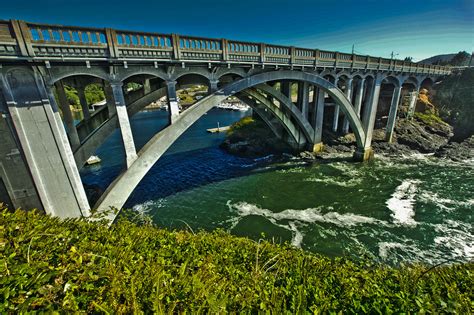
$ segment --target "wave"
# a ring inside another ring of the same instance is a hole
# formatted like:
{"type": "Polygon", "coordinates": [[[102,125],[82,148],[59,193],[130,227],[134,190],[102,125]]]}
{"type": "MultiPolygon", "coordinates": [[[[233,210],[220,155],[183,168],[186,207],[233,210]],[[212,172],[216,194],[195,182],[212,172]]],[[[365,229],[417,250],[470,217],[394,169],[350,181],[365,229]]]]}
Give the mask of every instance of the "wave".
{"type": "Polygon", "coordinates": [[[392,211],[391,215],[395,223],[408,226],[414,226],[418,223],[413,218],[415,214],[414,209],[415,195],[417,191],[417,187],[422,181],[412,179],[408,179],[403,181],[395,190],[390,199],[386,201],[387,207],[392,211]]]}

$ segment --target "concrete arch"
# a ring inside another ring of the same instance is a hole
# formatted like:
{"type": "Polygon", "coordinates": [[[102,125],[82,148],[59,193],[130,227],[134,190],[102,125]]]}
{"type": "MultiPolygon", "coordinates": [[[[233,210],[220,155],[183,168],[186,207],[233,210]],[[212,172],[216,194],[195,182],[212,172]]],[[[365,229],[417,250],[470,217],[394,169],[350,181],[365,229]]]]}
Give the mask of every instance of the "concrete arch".
{"type": "Polygon", "coordinates": [[[415,88],[419,86],[420,84],[420,82],[418,78],[414,76],[411,76],[404,78],[401,83],[403,84],[402,85],[406,84],[410,84],[414,86],[415,88]]]}
{"type": "MultiPolygon", "coordinates": [[[[299,129],[280,108],[273,103],[267,99],[260,93],[255,89],[247,89],[239,93],[245,94],[248,96],[264,105],[265,108],[270,110],[272,116],[279,121],[279,125],[283,127],[291,138],[290,141],[292,144],[298,148],[300,148],[305,145],[307,139],[301,138],[299,129]]],[[[260,108],[259,104],[255,103],[256,104],[248,104],[259,112],[263,112],[265,110],[260,108]]],[[[265,122],[273,130],[274,126],[268,118],[265,122]]]]}
{"type": "Polygon", "coordinates": [[[184,76],[191,75],[198,75],[203,77],[209,81],[211,80],[211,74],[207,69],[199,68],[191,68],[187,69],[183,69],[177,70],[170,76],[170,80],[176,81],[180,78],[184,76]]]}
{"type": "MultiPolygon", "coordinates": [[[[284,70],[257,74],[240,80],[228,85],[212,94],[202,99],[181,114],[175,122],[155,135],[140,151],[136,160],[132,163],[128,169],[121,173],[107,189],[97,203],[96,207],[100,212],[111,208],[121,209],[130,195],[138,184],[151,168],[165,152],[181,135],[186,130],[217,103],[232,95],[244,90],[269,81],[282,80],[304,81],[317,86],[321,88],[333,98],[341,108],[348,119],[351,127],[355,134],[358,147],[364,149],[365,134],[361,122],[349,101],[342,91],[326,80],[315,74],[307,73],[299,71],[284,70]]],[[[109,218],[112,222],[115,218],[115,214],[110,214],[109,218]]]]}
{"type": "Polygon", "coordinates": [[[402,80],[400,80],[397,76],[389,75],[390,76],[386,76],[383,80],[382,83],[387,83],[392,84],[396,87],[400,87],[402,84],[402,80]]]}
{"type": "MultiPolygon", "coordinates": [[[[79,147],[74,152],[74,158],[79,169],[83,167],[87,159],[92,155],[114,131],[118,126],[117,116],[115,114],[103,123],[86,138],[83,141],[79,147]]],[[[151,92],[127,105],[127,112],[129,117],[131,117],[153,101],[166,95],[166,88],[161,88],[151,92]]]]}
{"type": "Polygon", "coordinates": [[[109,82],[111,81],[111,79],[108,72],[104,70],[99,67],[87,68],[85,67],[81,69],[76,67],[61,67],[61,70],[57,70],[54,68],[50,69],[48,78],[50,79],[48,83],[53,84],[61,80],[68,78],[79,76],[86,76],[95,77],[103,80],[109,82]]]}
{"type": "Polygon", "coordinates": [[[226,68],[224,69],[220,69],[215,73],[214,77],[219,80],[220,80],[223,76],[231,74],[233,75],[237,75],[242,78],[246,77],[247,75],[246,71],[244,69],[240,68],[229,68],[231,69],[226,68]]]}
{"type": "Polygon", "coordinates": [[[151,69],[147,67],[146,68],[140,67],[135,67],[132,69],[123,69],[119,70],[117,74],[115,76],[114,81],[123,82],[129,78],[135,76],[144,75],[148,75],[164,80],[164,81],[169,80],[169,77],[167,73],[160,69],[151,69]]]}

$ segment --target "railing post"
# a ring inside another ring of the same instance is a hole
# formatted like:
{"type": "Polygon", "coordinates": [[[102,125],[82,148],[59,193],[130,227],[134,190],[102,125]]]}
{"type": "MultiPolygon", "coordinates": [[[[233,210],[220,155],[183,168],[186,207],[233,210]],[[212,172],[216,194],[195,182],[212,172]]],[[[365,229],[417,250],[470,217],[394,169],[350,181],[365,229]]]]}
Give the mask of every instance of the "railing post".
{"type": "Polygon", "coordinates": [[[380,70],[381,69],[382,59],[381,57],[377,58],[379,59],[378,64],[378,70],[380,70]]]}
{"type": "Polygon", "coordinates": [[[227,39],[223,39],[221,40],[222,52],[222,57],[223,61],[228,61],[228,43],[227,39]]]}
{"type": "Polygon", "coordinates": [[[351,68],[354,69],[356,56],[353,52],[351,59],[352,57],[352,61],[351,68]]]}
{"type": "Polygon", "coordinates": [[[314,53],[315,53],[315,59],[314,66],[316,67],[318,66],[319,58],[319,53],[320,55],[319,49],[316,49],[314,53]]]}
{"type": "Polygon", "coordinates": [[[260,46],[260,60],[262,64],[266,62],[265,53],[266,47],[264,43],[261,43],[260,46]]]}
{"type": "Polygon", "coordinates": [[[120,56],[119,54],[117,38],[117,35],[114,29],[106,28],[105,31],[106,35],[107,45],[109,50],[109,54],[111,58],[117,58],[120,56]]]}
{"type": "Polygon", "coordinates": [[[370,63],[370,56],[366,56],[366,71],[369,67],[370,63]]]}
{"type": "Polygon", "coordinates": [[[26,22],[20,20],[19,22],[18,20],[18,25],[21,31],[27,53],[30,57],[34,57],[35,55],[34,48],[33,50],[32,42],[31,33],[29,28],[26,22]]]}
{"type": "Polygon", "coordinates": [[[291,46],[290,49],[290,64],[293,65],[295,64],[296,54],[296,48],[293,46],[291,46]]]}
{"type": "Polygon", "coordinates": [[[180,44],[179,35],[175,34],[172,34],[172,43],[174,59],[178,60],[181,58],[180,51],[180,44]]]}
{"type": "Polygon", "coordinates": [[[21,32],[21,30],[17,20],[10,20],[10,23],[12,27],[15,39],[20,50],[21,57],[22,56],[28,56],[28,53],[23,36],[21,32]]]}
{"type": "Polygon", "coordinates": [[[335,59],[334,64],[334,68],[337,68],[339,56],[339,52],[335,52],[335,57],[334,57],[335,59]]]}

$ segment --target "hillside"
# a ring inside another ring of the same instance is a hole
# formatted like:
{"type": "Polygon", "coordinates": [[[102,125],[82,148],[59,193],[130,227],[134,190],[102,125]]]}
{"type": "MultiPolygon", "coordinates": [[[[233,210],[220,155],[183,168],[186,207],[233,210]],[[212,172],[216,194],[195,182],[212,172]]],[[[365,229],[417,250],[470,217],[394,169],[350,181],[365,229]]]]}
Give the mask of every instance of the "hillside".
{"type": "Polygon", "coordinates": [[[122,219],[110,228],[100,222],[86,222],[82,220],[61,220],[32,212],[17,211],[13,213],[0,209],[0,313],[46,312],[85,313],[259,313],[321,313],[337,312],[354,313],[391,313],[395,311],[403,313],[469,313],[472,306],[474,265],[469,263],[430,267],[421,265],[390,267],[362,259],[358,262],[343,258],[331,259],[307,253],[291,246],[259,242],[233,236],[221,231],[212,232],[170,231],[156,228],[148,224],[140,226],[122,219]]]}
{"type": "Polygon", "coordinates": [[[470,64],[473,65],[473,62],[470,54],[465,51],[461,51],[461,52],[449,54],[445,54],[433,56],[417,62],[421,64],[434,65],[441,65],[462,66],[466,66],[470,64]]]}

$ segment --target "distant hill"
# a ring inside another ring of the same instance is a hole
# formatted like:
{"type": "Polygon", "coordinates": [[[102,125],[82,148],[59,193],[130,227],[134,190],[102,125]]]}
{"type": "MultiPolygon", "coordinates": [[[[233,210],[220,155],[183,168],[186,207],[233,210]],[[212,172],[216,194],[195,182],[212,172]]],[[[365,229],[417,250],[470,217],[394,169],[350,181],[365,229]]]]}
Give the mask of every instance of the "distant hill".
{"type": "Polygon", "coordinates": [[[433,56],[422,60],[417,63],[424,64],[429,64],[427,65],[437,64],[440,62],[449,62],[456,54],[457,53],[454,53],[450,54],[445,54],[433,56]]]}
{"type": "Polygon", "coordinates": [[[474,64],[472,56],[468,53],[464,51],[451,54],[445,54],[433,56],[429,58],[420,61],[419,64],[440,65],[464,66],[468,66],[470,62],[472,66],[474,64]]]}

